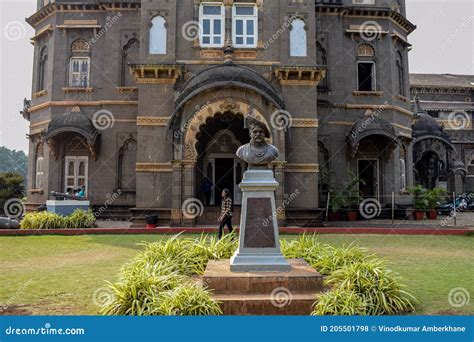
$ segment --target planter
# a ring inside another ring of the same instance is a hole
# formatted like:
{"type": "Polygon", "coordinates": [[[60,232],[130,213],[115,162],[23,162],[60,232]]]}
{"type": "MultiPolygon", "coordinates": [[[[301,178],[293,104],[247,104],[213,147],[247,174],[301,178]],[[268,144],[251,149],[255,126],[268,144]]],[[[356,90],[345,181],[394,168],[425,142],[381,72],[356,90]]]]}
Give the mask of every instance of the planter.
{"type": "Polygon", "coordinates": [[[426,212],[427,218],[431,220],[436,220],[437,218],[437,212],[435,210],[431,210],[426,212]]]}
{"type": "Polygon", "coordinates": [[[333,212],[329,212],[329,218],[328,216],[329,221],[334,222],[335,222],[340,220],[339,215],[336,211],[336,213],[333,212]]]}
{"type": "Polygon", "coordinates": [[[156,215],[151,215],[146,217],[147,228],[151,229],[156,228],[158,221],[158,216],[156,215]]]}
{"type": "Polygon", "coordinates": [[[356,221],[357,219],[357,212],[353,212],[351,211],[347,213],[347,217],[348,221],[356,221]]]}
{"type": "Polygon", "coordinates": [[[423,220],[424,218],[424,214],[426,214],[422,211],[414,211],[413,214],[414,220],[423,220]]]}

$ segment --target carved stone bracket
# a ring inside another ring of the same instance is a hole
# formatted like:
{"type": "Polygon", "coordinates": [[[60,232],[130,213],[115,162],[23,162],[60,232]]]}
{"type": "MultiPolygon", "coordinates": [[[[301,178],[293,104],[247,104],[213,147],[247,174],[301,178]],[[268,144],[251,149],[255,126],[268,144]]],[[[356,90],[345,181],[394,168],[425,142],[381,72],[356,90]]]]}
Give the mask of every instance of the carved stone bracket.
{"type": "Polygon", "coordinates": [[[325,76],[326,72],[327,71],[319,67],[313,66],[272,66],[272,72],[279,81],[281,85],[308,86],[316,86],[325,76]]]}
{"type": "Polygon", "coordinates": [[[178,78],[184,74],[184,68],[182,65],[174,64],[133,64],[129,66],[132,75],[137,83],[142,84],[175,84],[178,78]]]}

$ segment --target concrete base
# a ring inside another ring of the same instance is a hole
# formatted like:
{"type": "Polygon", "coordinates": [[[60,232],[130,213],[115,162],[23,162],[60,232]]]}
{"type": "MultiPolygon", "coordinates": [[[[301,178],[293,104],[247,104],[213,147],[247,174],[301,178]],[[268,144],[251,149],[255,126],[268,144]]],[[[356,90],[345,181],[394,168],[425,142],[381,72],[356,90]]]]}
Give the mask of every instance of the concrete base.
{"type": "Polygon", "coordinates": [[[90,201],[65,200],[48,200],[46,203],[47,211],[50,212],[65,216],[71,215],[75,210],[80,209],[87,212],[90,208],[90,201]]]}
{"type": "Polygon", "coordinates": [[[236,252],[236,254],[231,258],[230,263],[230,270],[233,272],[287,272],[291,271],[291,266],[289,262],[280,254],[243,253],[236,252]]]}
{"type": "Polygon", "coordinates": [[[214,299],[219,302],[225,315],[309,315],[316,300],[316,294],[323,291],[323,276],[316,271],[305,261],[299,260],[288,260],[292,270],[288,272],[245,272],[235,273],[230,270],[229,260],[210,261],[202,278],[204,283],[212,291],[214,299]]]}

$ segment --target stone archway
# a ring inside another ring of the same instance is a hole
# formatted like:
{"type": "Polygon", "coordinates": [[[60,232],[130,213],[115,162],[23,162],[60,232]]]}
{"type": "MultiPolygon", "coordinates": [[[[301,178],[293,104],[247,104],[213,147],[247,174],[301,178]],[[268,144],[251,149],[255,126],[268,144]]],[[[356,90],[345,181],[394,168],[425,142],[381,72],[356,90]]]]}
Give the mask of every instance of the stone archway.
{"type": "MultiPolygon", "coordinates": [[[[205,124],[207,119],[214,117],[217,113],[226,113],[226,112],[244,117],[248,115],[252,115],[260,121],[264,122],[270,130],[271,128],[262,113],[254,107],[240,100],[228,99],[224,99],[202,106],[185,125],[184,144],[184,148],[183,159],[187,161],[197,161],[198,157],[198,151],[196,150],[197,138],[197,134],[199,131],[200,126],[205,124]]],[[[270,138],[270,143],[272,142],[272,138],[270,138]]]]}

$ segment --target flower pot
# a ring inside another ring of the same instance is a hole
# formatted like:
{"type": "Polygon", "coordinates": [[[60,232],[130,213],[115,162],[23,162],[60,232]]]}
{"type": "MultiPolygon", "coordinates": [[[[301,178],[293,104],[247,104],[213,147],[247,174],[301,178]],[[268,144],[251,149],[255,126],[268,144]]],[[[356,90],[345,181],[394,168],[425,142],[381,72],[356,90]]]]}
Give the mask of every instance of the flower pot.
{"type": "Polygon", "coordinates": [[[156,228],[158,221],[158,216],[156,215],[151,215],[146,217],[147,228],[150,229],[156,228]]]}
{"type": "Polygon", "coordinates": [[[357,219],[357,212],[353,212],[351,211],[347,213],[347,217],[348,221],[356,221],[357,219]]]}
{"type": "Polygon", "coordinates": [[[435,210],[431,210],[426,212],[427,218],[431,220],[436,220],[437,218],[437,212],[435,210]]]}
{"type": "Polygon", "coordinates": [[[422,211],[414,211],[413,214],[414,219],[417,220],[423,220],[424,218],[424,214],[426,214],[422,211]]]}
{"type": "Polygon", "coordinates": [[[339,221],[339,215],[336,211],[335,213],[333,212],[329,212],[329,217],[328,217],[331,222],[339,221]]]}

